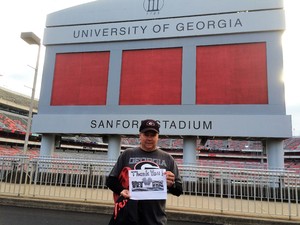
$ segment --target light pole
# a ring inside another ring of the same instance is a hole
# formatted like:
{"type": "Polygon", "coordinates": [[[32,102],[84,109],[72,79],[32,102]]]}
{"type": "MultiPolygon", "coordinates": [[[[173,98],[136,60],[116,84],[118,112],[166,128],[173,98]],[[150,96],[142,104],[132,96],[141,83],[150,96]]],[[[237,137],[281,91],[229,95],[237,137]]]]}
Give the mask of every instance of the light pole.
{"type": "Polygon", "coordinates": [[[26,154],[27,152],[29,138],[31,130],[32,116],[34,100],[36,84],[37,80],[38,69],[39,63],[40,53],[41,45],[40,38],[37,36],[32,32],[22,32],[21,34],[21,38],[26,42],[31,45],[34,44],[34,45],[38,45],[38,53],[36,63],[36,67],[33,69],[35,70],[33,84],[31,98],[29,112],[27,124],[24,146],[23,150],[23,154],[26,154]]]}

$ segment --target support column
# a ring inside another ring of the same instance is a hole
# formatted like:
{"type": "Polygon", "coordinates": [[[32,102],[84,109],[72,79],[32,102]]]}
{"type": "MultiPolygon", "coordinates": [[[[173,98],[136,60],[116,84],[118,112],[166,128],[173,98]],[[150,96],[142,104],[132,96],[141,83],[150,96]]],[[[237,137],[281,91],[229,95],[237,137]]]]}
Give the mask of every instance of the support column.
{"type": "Polygon", "coordinates": [[[108,159],[111,160],[117,160],[120,154],[121,148],[121,136],[119,135],[110,135],[108,138],[108,159]]]}
{"type": "Polygon", "coordinates": [[[196,162],[196,157],[197,157],[196,153],[197,141],[197,137],[193,136],[184,136],[183,141],[183,163],[186,164],[195,164],[196,162]]]}
{"type": "Polygon", "coordinates": [[[55,150],[55,135],[53,134],[43,134],[42,136],[40,152],[40,156],[52,156],[55,150]]]}
{"type": "Polygon", "coordinates": [[[284,155],[283,144],[283,140],[279,139],[270,139],[266,141],[266,148],[267,158],[268,168],[271,169],[283,169],[284,167],[284,155]]]}

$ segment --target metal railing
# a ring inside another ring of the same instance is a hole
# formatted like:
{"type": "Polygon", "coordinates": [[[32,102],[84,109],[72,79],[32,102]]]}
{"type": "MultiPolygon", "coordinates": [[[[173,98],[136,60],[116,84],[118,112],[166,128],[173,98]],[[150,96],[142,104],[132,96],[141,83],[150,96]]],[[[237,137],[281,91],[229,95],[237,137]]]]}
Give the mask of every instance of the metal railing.
{"type": "MultiPolygon", "coordinates": [[[[181,210],[196,212],[208,212],[226,214],[237,214],[270,218],[283,218],[295,220],[300,220],[300,175],[292,170],[271,170],[232,168],[212,167],[207,167],[195,165],[179,165],[180,172],[183,180],[183,184],[184,194],[179,197],[168,195],[167,208],[174,210],[181,210]]],[[[43,157],[30,159],[26,156],[8,157],[0,156],[0,195],[28,197],[35,198],[44,198],[56,200],[67,200],[111,204],[113,203],[112,192],[105,186],[107,176],[115,162],[104,160],[89,160],[66,158],[57,158],[43,157]]]]}

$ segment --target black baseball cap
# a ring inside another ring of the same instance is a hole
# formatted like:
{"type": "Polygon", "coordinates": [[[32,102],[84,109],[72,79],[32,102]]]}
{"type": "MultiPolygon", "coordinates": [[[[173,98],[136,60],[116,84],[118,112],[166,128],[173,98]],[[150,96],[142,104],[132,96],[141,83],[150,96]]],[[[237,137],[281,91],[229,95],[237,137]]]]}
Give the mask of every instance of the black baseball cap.
{"type": "Polygon", "coordinates": [[[147,120],[142,120],[139,130],[139,132],[144,133],[148,131],[153,131],[157,133],[159,133],[159,130],[160,126],[156,120],[150,119],[145,119],[147,120]]]}

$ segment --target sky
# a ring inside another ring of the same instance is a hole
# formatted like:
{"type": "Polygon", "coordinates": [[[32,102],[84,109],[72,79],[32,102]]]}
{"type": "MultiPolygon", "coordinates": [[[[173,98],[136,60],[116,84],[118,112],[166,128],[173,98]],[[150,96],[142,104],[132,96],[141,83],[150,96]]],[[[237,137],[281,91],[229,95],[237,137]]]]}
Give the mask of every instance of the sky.
{"type": "MultiPolygon", "coordinates": [[[[33,32],[42,39],[46,20],[46,15],[59,10],[92,1],[92,0],[11,0],[7,1],[1,1],[0,6],[0,86],[13,91],[29,96],[31,95],[34,74],[34,70],[36,63],[38,47],[34,45],[29,45],[20,38],[21,32],[33,32]]],[[[285,85],[286,115],[292,115],[292,127],[294,136],[300,136],[300,72],[298,50],[300,50],[300,36],[299,27],[300,15],[299,11],[300,7],[300,0],[284,0],[286,16],[286,29],[283,35],[282,40],[284,65],[282,77],[285,85]]],[[[44,47],[42,47],[36,91],[36,98],[39,97],[43,65],[44,47]]]]}

